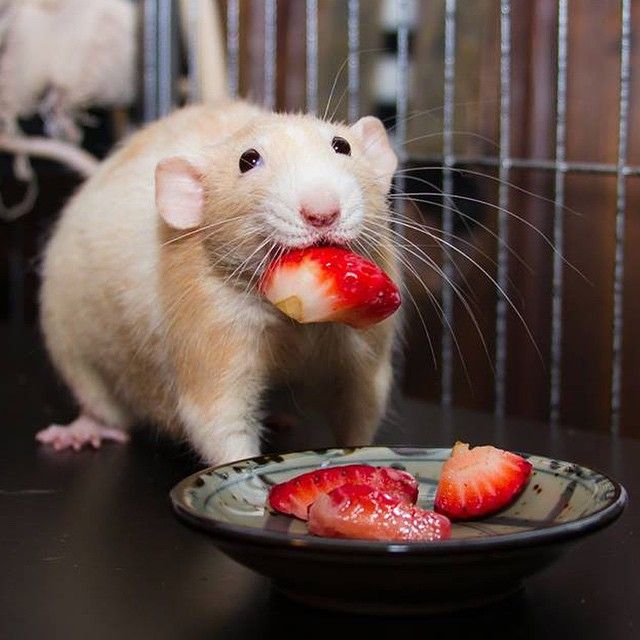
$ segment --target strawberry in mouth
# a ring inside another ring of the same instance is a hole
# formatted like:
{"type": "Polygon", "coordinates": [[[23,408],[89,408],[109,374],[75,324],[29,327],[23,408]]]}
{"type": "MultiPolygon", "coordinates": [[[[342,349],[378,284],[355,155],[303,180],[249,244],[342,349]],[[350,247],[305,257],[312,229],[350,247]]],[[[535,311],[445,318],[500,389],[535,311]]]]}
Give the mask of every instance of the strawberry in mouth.
{"type": "Polygon", "coordinates": [[[395,284],[377,265],[363,257],[339,246],[323,244],[307,248],[292,250],[271,263],[264,272],[259,287],[262,294],[284,314],[301,323],[326,322],[341,322],[356,328],[365,328],[386,319],[397,310],[401,302],[400,294],[395,284]]]}

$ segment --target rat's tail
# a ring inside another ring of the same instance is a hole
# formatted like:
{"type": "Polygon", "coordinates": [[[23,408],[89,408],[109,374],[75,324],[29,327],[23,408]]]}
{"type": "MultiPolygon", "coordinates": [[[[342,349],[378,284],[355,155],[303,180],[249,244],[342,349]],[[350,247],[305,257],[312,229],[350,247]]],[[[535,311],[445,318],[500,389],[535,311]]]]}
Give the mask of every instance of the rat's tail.
{"type": "Polygon", "coordinates": [[[190,73],[195,74],[191,79],[196,101],[208,104],[218,102],[227,97],[224,37],[218,3],[210,0],[180,0],[180,9],[182,33],[188,48],[190,61],[194,63],[190,73]]]}

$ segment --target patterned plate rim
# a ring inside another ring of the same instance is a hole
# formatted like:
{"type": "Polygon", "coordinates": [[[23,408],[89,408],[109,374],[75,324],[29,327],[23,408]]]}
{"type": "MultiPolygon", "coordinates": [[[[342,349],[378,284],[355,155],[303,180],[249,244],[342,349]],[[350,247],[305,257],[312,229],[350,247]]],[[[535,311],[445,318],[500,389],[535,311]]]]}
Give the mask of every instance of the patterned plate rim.
{"type": "MultiPolygon", "coordinates": [[[[274,457],[289,458],[306,455],[321,455],[345,450],[338,448],[330,448],[296,451],[279,454],[265,454],[201,470],[190,475],[174,486],[169,495],[173,509],[178,516],[188,524],[228,543],[251,543],[258,546],[346,554],[356,551],[367,555],[384,555],[393,554],[434,556],[483,551],[516,549],[564,541],[583,536],[601,529],[613,522],[620,516],[628,501],[628,494],[624,487],[610,476],[590,467],[567,461],[521,452],[523,456],[529,457],[533,456],[548,461],[554,460],[563,465],[575,465],[606,478],[614,486],[614,493],[608,504],[593,513],[570,522],[555,524],[528,531],[492,536],[431,542],[393,542],[339,539],[307,536],[296,533],[285,533],[226,523],[204,515],[189,505],[185,499],[187,491],[192,488],[198,478],[229,467],[255,462],[258,468],[274,457]]],[[[377,449],[382,448],[393,450],[421,450],[425,452],[448,452],[451,448],[424,447],[405,445],[357,446],[349,450],[377,449]]]]}

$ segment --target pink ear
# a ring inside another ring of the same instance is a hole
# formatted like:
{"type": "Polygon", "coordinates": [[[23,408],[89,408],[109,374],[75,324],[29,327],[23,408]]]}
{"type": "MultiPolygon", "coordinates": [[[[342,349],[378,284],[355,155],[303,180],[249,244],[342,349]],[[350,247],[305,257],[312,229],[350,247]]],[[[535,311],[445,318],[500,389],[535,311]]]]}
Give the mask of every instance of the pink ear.
{"type": "Polygon", "coordinates": [[[177,229],[191,229],[200,225],[203,220],[204,191],[202,181],[204,171],[194,162],[182,157],[172,157],[161,160],[157,165],[155,172],[155,196],[157,211],[166,223],[170,226],[177,229]]]}
{"type": "Polygon", "coordinates": [[[364,150],[364,154],[387,192],[390,188],[391,182],[397,166],[397,157],[390,144],[386,130],[380,120],[371,116],[366,116],[357,121],[350,129],[360,138],[364,150]]]}

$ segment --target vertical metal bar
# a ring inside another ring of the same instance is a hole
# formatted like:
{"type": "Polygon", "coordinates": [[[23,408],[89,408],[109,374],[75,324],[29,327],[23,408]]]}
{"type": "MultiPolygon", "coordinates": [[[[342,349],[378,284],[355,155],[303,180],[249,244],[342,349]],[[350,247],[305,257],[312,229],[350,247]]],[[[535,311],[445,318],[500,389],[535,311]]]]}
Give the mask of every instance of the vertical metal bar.
{"type": "Polygon", "coordinates": [[[157,13],[158,25],[158,115],[163,116],[169,114],[173,107],[174,72],[173,57],[173,38],[174,34],[173,5],[172,0],[160,0],[157,13]]]}
{"type": "Polygon", "coordinates": [[[269,109],[274,109],[276,101],[276,66],[277,44],[277,0],[265,0],[264,64],[264,79],[265,85],[264,106],[269,109]]]}
{"type": "Polygon", "coordinates": [[[360,37],[360,28],[359,23],[360,5],[359,0],[349,0],[348,5],[348,49],[349,53],[348,64],[348,117],[350,123],[354,123],[359,117],[360,105],[360,61],[359,57],[360,37]]]}
{"type": "Polygon", "coordinates": [[[500,132],[499,205],[498,222],[497,275],[498,297],[496,307],[495,383],[495,413],[499,418],[504,417],[506,400],[507,317],[507,305],[506,300],[508,281],[508,216],[506,211],[509,199],[507,183],[509,178],[510,160],[510,106],[511,100],[510,83],[511,61],[511,0],[501,0],[500,61],[500,132]]]}
{"type": "Polygon", "coordinates": [[[628,136],[630,68],[631,33],[631,0],[621,0],[620,82],[619,105],[619,131],[618,136],[616,222],[616,240],[613,295],[613,342],[611,396],[611,433],[618,434],[620,430],[620,420],[622,373],[623,311],[624,263],[625,212],[626,204],[626,185],[624,171],[627,158],[628,136]]]}
{"type": "Polygon", "coordinates": [[[566,110],[567,64],[568,14],[568,0],[558,0],[557,76],[555,168],[554,240],[552,302],[550,370],[550,421],[553,428],[557,427],[560,421],[561,397],[562,331],[563,277],[563,267],[562,254],[564,242],[564,228],[563,223],[565,195],[565,176],[564,165],[566,157],[566,110]]]}
{"type": "Polygon", "coordinates": [[[144,0],[143,12],[143,117],[145,122],[154,121],[158,116],[158,90],[157,86],[158,74],[158,39],[157,0],[144,0]]]}
{"type": "Polygon", "coordinates": [[[401,162],[405,161],[405,147],[407,124],[408,98],[409,70],[409,14],[408,0],[397,0],[397,13],[398,17],[397,28],[397,55],[396,66],[397,70],[396,89],[396,117],[395,136],[401,162]]]}
{"type": "Polygon", "coordinates": [[[308,112],[315,115],[318,108],[318,7],[317,0],[306,0],[306,108],[308,112]]]}
{"type": "Polygon", "coordinates": [[[200,28],[199,30],[201,4],[202,0],[190,0],[188,8],[189,12],[188,17],[188,31],[189,49],[188,64],[189,86],[189,102],[198,102],[200,98],[200,71],[198,62],[200,43],[200,28]]]}
{"type": "MultiPolygon", "coordinates": [[[[398,20],[396,28],[397,32],[396,77],[396,105],[395,142],[401,169],[406,159],[406,152],[408,97],[409,71],[409,11],[408,0],[397,0],[396,4],[398,20]]],[[[405,189],[405,179],[403,173],[399,173],[396,180],[396,188],[399,193],[403,193],[405,189]]],[[[396,210],[401,216],[405,208],[404,201],[401,197],[397,202],[396,210]]]]}
{"type": "Polygon", "coordinates": [[[239,21],[240,17],[239,0],[227,0],[227,79],[229,95],[234,98],[237,96],[239,87],[239,21]]]}
{"type": "MultiPolygon", "coordinates": [[[[453,192],[452,160],[454,153],[454,141],[453,134],[454,120],[456,41],[456,0],[446,0],[445,9],[444,72],[443,149],[443,205],[442,232],[447,242],[451,242],[453,235],[453,211],[451,198],[447,196],[453,192]]],[[[443,251],[443,262],[442,267],[444,276],[441,295],[444,320],[441,349],[441,404],[445,407],[451,407],[453,399],[453,342],[451,333],[446,327],[453,327],[454,303],[453,290],[450,284],[454,276],[454,268],[448,251],[443,251]]]]}

